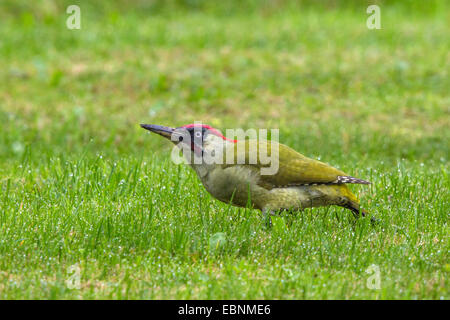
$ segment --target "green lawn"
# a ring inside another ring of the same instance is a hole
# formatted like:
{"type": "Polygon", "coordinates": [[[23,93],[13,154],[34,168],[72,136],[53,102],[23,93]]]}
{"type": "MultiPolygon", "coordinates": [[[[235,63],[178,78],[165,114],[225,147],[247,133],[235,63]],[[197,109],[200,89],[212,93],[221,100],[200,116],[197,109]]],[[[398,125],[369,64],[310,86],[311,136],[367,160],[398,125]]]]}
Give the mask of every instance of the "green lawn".
{"type": "Polygon", "coordinates": [[[449,221],[450,57],[450,11],[446,1],[375,2],[381,6],[381,30],[367,30],[365,1],[332,1],[295,5],[289,1],[229,3],[171,0],[167,6],[139,1],[100,2],[97,6],[80,0],[82,30],[66,29],[66,8],[72,1],[3,1],[0,5],[0,299],[198,299],[450,299],[449,221]],[[354,223],[350,212],[336,207],[314,209],[274,218],[271,231],[263,227],[260,211],[234,208],[211,198],[189,168],[170,162],[171,144],[137,126],[142,122],[175,126],[201,121],[219,128],[280,128],[280,141],[308,156],[319,159],[374,184],[351,187],[360,196],[363,206],[381,221],[374,227],[367,218],[354,223]],[[380,289],[369,289],[367,269],[374,264],[380,269],[380,289]]]}

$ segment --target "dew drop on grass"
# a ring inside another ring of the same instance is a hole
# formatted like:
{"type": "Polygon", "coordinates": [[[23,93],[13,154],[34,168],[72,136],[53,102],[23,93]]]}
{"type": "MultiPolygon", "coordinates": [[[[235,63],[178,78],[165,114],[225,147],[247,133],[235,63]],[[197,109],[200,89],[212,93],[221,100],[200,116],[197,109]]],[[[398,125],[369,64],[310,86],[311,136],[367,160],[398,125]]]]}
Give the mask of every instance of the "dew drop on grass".
{"type": "Polygon", "coordinates": [[[20,142],[17,141],[12,144],[12,149],[15,154],[19,154],[23,153],[24,149],[25,149],[23,144],[20,142]]]}

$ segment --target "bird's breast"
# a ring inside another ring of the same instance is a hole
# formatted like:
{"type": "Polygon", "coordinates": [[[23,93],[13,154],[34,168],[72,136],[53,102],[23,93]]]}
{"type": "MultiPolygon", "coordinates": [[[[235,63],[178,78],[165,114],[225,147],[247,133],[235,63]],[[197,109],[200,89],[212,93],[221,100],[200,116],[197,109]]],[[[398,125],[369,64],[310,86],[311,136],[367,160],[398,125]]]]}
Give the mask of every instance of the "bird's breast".
{"type": "Polygon", "coordinates": [[[238,165],[225,168],[219,165],[208,170],[207,174],[201,174],[204,170],[196,170],[199,177],[202,181],[204,186],[211,195],[220,200],[227,203],[231,202],[235,205],[245,207],[248,203],[250,194],[250,200],[254,207],[260,208],[258,200],[264,197],[268,191],[258,185],[259,177],[258,173],[250,167],[242,165],[238,165]]]}

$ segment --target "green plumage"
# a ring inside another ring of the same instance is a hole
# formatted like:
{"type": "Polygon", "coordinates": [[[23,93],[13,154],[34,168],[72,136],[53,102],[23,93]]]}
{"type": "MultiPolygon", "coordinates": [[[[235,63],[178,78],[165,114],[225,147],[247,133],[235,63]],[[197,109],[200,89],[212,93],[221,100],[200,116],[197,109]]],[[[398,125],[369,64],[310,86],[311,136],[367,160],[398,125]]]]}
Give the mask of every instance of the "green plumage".
{"type": "Polygon", "coordinates": [[[346,185],[348,183],[368,184],[369,182],[349,176],[340,170],[324,163],[307,157],[284,145],[272,141],[258,140],[247,140],[234,143],[222,136],[217,130],[205,125],[187,125],[182,127],[189,136],[181,136],[173,128],[156,125],[142,124],[143,128],[159,134],[177,144],[179,142],[190,148],[191,152],[187,157],[192,161],[192,155],[204,155],[200,162],[189,162],[210,194],[221,201],[243,207],[249,204],[255,208],[260,209],[266,213],[281,210],[301,210],[305,208],[322,206],[335,205],[341,206],[351,210],[358,217],[360,213],[365,214],[359,207],[359,201],[346,185]],[[201,128],[201,146],[194,139],[200,131],[194,131],[201,128]],[[173,134],[182,139],[171,139],[173,134]],[[184,141],[194,141],[193,145],[184,141]],[[207,158],[216,160],[209,162],[207,158]]]}
{"type": "Polygon", "coordinates": [[[210,168],[207,175],[199,175],[207,190],[218,199],[225,202],[231,202],[238,206],[247,206],[250,197],[250,201],[254,207],[266,211],[288,210],[331,205],[338,205],[352,210],[355,214],[359,214],[359,201],[346,184],[338,182],[342,176],[352,183],[367,183],[366,181],[357,179],[349,176],[344,172],[322,162],[307,157],[286,146],[275,142],[247,140],[231,144],[225,144],[223,152],[225,164],[215,166],[210,168]],[[271,160],[278,163],[278,171],[272,175],[260,175],[261,168],[270,166],[269,162],[264,162],[260,152],[267,150],[267,155],[270,159],[272,153],[272,146],[278,149],[278,156],[271,160]]]}
{"type": "Polygon", "coordinates": [[[322,162],[309,158],[282,144],[263,140],[260,141],[246,140],[232,144],[227,144],[225,153],[228,159],[234,155],[234,162],[231,164],[224,164],[223,168],[238,164],[238,157],[241,156],[245,159],[245,164],[259,169],[262,167],[268,167],[270,164],[261,164],[260,152],[262,148],[263,154],[266,150],[269,158],[272,154],[272,144],[278,145],[278,157],[274,157],[274,161],[278,161],[278,172],[273,175],[262,175],[260,182],[270,188],[278,187],[295,186],[310,184],[334,183],[340,176],[348,176],[343,172],[322,162]],[[257,154],[256,163],[251,161],[251,157],[257,154]]]}

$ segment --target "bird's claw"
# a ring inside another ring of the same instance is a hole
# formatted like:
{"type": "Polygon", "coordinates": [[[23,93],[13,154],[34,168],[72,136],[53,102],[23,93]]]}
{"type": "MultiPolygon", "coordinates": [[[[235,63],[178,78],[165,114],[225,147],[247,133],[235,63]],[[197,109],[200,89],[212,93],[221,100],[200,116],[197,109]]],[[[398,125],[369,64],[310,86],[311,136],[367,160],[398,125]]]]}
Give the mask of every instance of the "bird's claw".
{"type": "Polygon", "coordinates": [[[268,229],[272,228],[272,221],[271,216],[274,214],[273,211],[268,210],[264,210],[263,213],[263,222],[268,229]]]}

